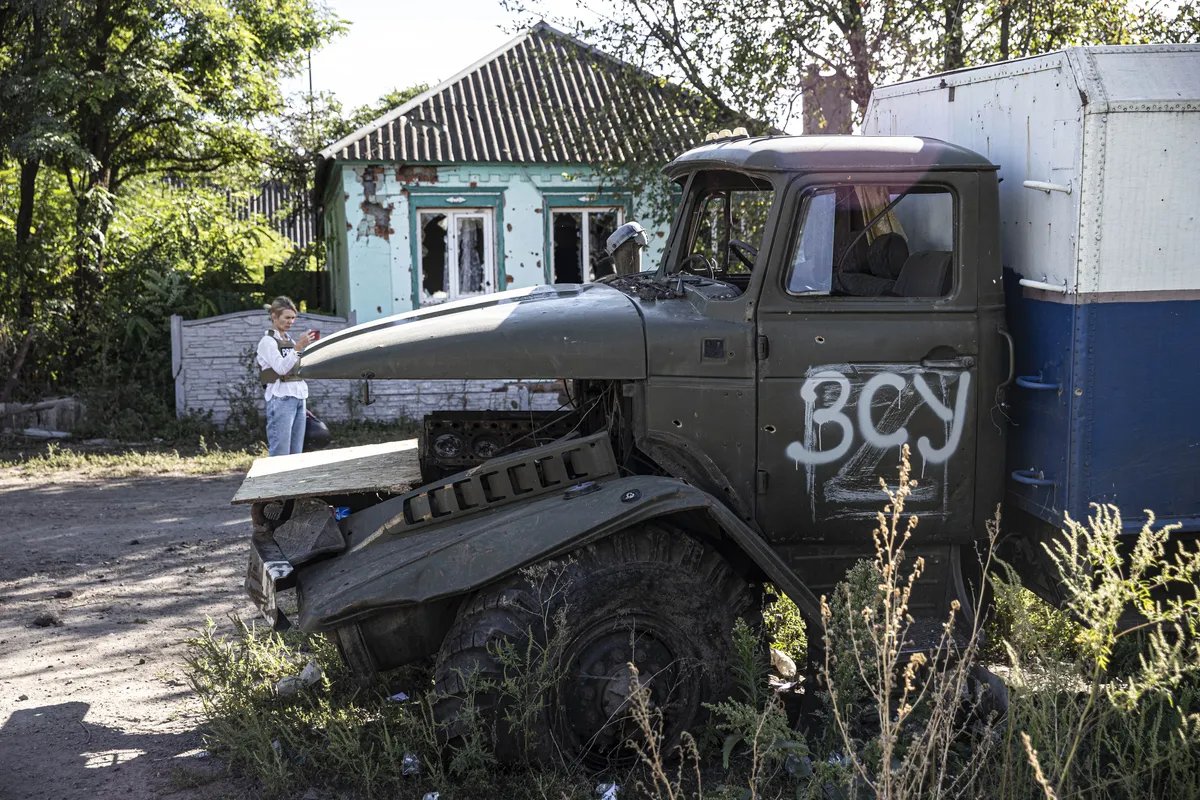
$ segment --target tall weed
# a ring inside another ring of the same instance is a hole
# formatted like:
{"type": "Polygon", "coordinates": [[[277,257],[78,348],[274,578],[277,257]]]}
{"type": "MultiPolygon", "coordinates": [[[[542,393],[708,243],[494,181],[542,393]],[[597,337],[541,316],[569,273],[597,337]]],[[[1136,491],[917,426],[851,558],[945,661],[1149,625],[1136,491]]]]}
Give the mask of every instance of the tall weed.
{"type": "Polygon", "coordinates": [[[1061,582],[1074,639],[1061,660],[1032,660],[1012,646],[1007,647],[1012,698],[1002,757],[994,762],[991,782],[999,799],[1026,797],[1031,782],[1042,787],[1044,796],[1098,798],[1200,797],[1200,609],[1195,587],[1200,586],[1200,551],[1189,548],[1172,535],[1175,526],[1156,527],[1152,513],[1136,536],[1125,535],[1120,514],[1116,507],[1096,505],[1085,524],[1067,517],[1064,533],[1046,546],[1061,582]]]}
{"type": "MultiPolygon", "coordinates": [[[[878,515],[874,532],[875,560],[851,573],[853,581],[839,586],[843,602],[836,605],[822,598],[822,612],[825,623],[825,677],[833,728],[854,779],[847,788],[853,793],[863,790],[880,799],[977,797],[981,792],[980,771],[991,750],[993,719],[981,717],[982,695],[974,690],[972,672],[981,639],[981,619],[977,616],[960,625],[958,600],[952,601],[949,614],[932,635],[909,613],[913,590],[925,567],[920,556],[908,563],[905,552],[918,522],[915,516],[904,516],[905,503],[916,484],[910,477],[907,445],[902,452],[898,486],[893,490],[881,479],[888,503],[878,515]]],[[[999,521],[988,526],[994,541],[999,521]]]]}

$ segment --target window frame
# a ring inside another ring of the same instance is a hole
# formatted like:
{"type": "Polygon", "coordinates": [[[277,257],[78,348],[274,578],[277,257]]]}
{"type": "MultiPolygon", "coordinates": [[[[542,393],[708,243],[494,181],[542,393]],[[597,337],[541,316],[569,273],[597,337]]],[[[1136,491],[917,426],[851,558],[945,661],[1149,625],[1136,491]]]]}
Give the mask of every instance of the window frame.
{"type": "MultiPolygon", "coordinates": [[[[765,247],[769,239],[771,221],[779,200],[779,188],[768,176],[721,169],[712,169],[695,173],[685,189],[690,195],[688,206],[679,220],[683,223],[679,246],[678,261],[693,255],[703,222],[706,208],[713,198],[720,194],[724,195],[724,216],[728,216],[730,201],[735,192],[762,192],[770,197],[763,223],[761,239],[758,243],[759,259],[763,257],[765,247]],[[709,185],[709,183],[720,184],[723,180],[732,184],[734,178],[746,184],[734,187],[709,185]],[[696,185],[698,176],[702,185],[696,185]]],[[[733,263],[727,251],[722,254],[725,260],[725,268],[719,274],[750,275],[754,270],[749,269],[730,273],[728,267],[733,263]]],[[[727,249],[730,231],[725,231],[724,243],[727,249]]],[[[723,266],[718,260],[716,267],[723,266]]]]}
{"type": "Polygon", "coordinates": [[[808,302],[825,304],[832,300],[839,305],[855,304],[861,302],[873,305],[882,302],[886,304],[902,304],[944,302],[957,299],[963,287],[961,230],[963,209],[958,187],[950,181],[921,179],[912,182],[912,186],[930,187],[948,193],[951,203],[951,286],[946,294],[935,296],[889,296],[835,295],[831,293],[833,277],[831,272],[831,291],[827,293],[796,293],[789,289],[793,255],[802,235],[811,197],[823,191],[862,185],[870,186],[895,187],[898,175],[867,175],[862,177],[808,181],[797,190],[793,206],[795,210],[792,224],[785,240],[786,245],[781,254],[778,276],[778,288],[783,296],[795,302],[808,302]]]}
{"type": "MultiPolygon", "coordinates": [[[[464,297],[477,297],[506,290],[508,279],[504,257],[504,207],[502,190],[450,189],[439,187],[409,186],[408,197],[410,268],[410,306],[413,310],[433,307],[442,303],[427,305],[422,303],[422,265],[421,258],[422,230],[420,221],[422,213],[444,213],[455,210],[484,212],[490,229],[493,288],[488,292],[468,295],[464,297]]],[[[446,302],[461,298],[447,298],[446,302]]]]}
{"type": "Polygon", "coordinates": [[[542,189],[542,210],[544,234],[542,266],[544,284],[551,285],[554,279],[553,258],[553,217],[555,213],[577,211],[602,211],[618,209],[618,226],[634,218],[632,192],[619,188],[606,189],[595,185],[571,188],[542,189]]]}
{"type": "Polygon", "coordinates": [[[546,271],[549,276],[546,283],[553,283],[554,275],[554,216],[558,214],[571,213],[578,213],[582,215],[581,232],[581,256],[582,260],[581,273],[582,282],[588,282],[587,271],[591,246],[587,230],[590,215],[616,212],[617,224],[618,229],[626,220],[624,207],[620,205],[603,206],[599,205],[589,206],[556,206],[549,208],[547,212],[550,232],[550,239],[547,251],[546,271]]]}

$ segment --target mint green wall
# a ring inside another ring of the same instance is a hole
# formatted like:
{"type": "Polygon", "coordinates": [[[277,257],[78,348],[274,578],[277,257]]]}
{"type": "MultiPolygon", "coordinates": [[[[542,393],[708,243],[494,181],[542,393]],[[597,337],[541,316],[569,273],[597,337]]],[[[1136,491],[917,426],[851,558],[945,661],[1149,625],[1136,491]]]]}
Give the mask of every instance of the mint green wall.
{"type": "MultiPolygon", "coordinates": [[[[499,290],[523,288],[547,282],[549,243],[548,206],[622,204],[625,208],[625,221],[638,220],[646,224],[648,217],[640,213],[635,199],[623,194],[580,201],[596,193],[598,181],[575,166],[463,165],[398,169],[396,164],[342,162],[334,165],[326,205],[326,232],[333,228],[343,233],[337,247],[329,247],[328,254],[339,314],[355,314],[358,323],[409,310],[420,303],[414,267],[414,227],[418,208],[493,208],[499,290]],[[334,194],[333,186],[341,186],[341,203],[334,194]]],[[[643,259],[647,269],[658,265],[667,231],[647,227],[650,244],[643,259]]]]}
{"type": "Polygon", "coordinates": [[[346,207],[343,201],[345,194],[340,178],[340,169],[335,168],[334,177],[330,182],[322,199],[323,209],[322,218],[327,267],[329,271],[334,313],[350,320],[348,261],[348,238],[346,228],[346,207]]]}

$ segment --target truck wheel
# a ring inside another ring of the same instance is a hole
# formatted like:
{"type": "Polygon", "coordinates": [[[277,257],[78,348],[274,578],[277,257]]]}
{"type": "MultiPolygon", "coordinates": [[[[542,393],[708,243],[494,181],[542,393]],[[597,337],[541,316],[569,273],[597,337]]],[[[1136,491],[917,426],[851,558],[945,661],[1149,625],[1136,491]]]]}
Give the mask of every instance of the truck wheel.
{"type": "Polygon", "coordinates": [[[435,716],[451,740],[468,738],[473,724],[491,735],[499,761],[560,759],[598,767],[631,762],[635,755],[624,744],[641,736],[629,714],[631,663],[636,666],[641,684],[650,689],[652,709],[662,714],[663,746],[673,749],[684,731],[696,729],[706,715],[702,704],[726,699],[733,689],[731,631],[738,617],[757,623],[761,613],[760,590],[738,577],[720,555],[678,530],[654,522],[632,528],[585,547],[545,573],[514,575],[482,590],[465,603],[442,646],[435,669],[435,716]],[[520,655],[529,652],[548,651],[545,659],[513,682],[516,669],[501,662],[499,647],[520,655]],[[503,680],[535,691],[522,708],[516,692],[496,689],[503,680]],[[472,697],[470,675],[476,676],[472,697]]]}

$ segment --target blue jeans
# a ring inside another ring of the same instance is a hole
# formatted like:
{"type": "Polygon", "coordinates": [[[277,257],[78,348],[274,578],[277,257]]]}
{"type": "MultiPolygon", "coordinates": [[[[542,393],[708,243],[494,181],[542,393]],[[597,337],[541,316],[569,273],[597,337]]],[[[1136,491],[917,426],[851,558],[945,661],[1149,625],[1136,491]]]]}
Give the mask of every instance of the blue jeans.
{"type": "Polygon", "coordinates": [[[290,397],[276,397],[266,401],[266,427],[269,455],[273,456],[302,453],[306,424],[306,401],[300,398],[290,397]]]}

